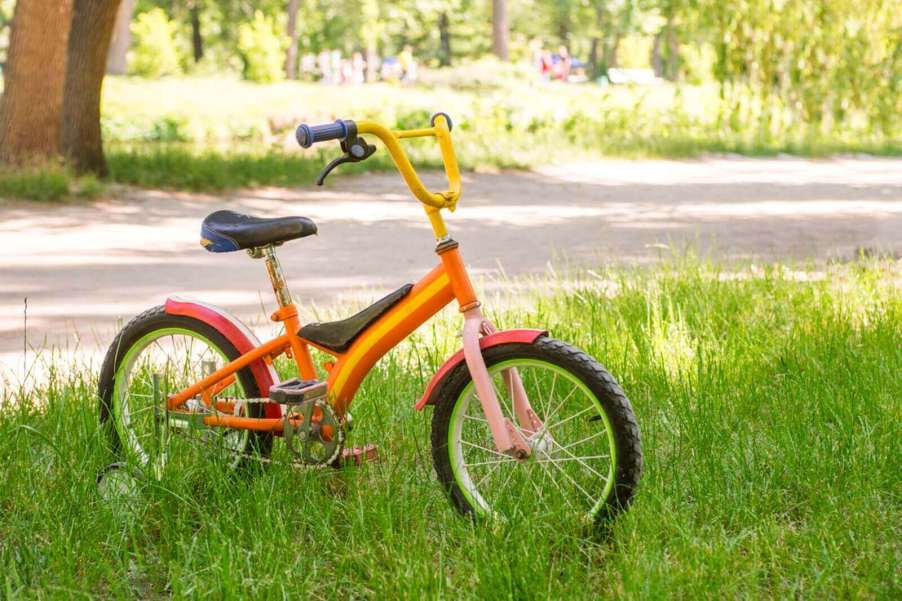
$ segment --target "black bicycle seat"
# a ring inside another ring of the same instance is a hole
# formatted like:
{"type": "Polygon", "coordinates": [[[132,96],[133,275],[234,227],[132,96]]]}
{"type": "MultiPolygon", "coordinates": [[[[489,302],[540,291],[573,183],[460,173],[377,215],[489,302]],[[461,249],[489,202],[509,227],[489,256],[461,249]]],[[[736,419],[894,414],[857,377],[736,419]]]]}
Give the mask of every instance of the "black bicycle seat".
{"type": "Polygon", "coordinates": [[[273,218],[261,218],[243,214],[228,210],[221,210],[210,214],[204,219],[201,229],[201,245],[210,252],[229,252],[245,249],[249,249],[282,243],[286,241],[317,234],[317,225],[308,217],[296,216],[273,218]]]}

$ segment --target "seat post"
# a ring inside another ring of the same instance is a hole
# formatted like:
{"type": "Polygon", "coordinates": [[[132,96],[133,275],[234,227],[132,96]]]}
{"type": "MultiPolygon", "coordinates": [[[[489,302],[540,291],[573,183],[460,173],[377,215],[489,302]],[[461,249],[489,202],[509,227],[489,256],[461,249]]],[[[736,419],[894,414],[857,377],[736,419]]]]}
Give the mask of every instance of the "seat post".
{"type": "Polygon", "coordinates": [[[292,298],[289,290],[279,261],[275,253],[275,249],[273,245],[269,245],[262,247],[253,249],[249,254],[255,258],[265,258],[265,262],[275,295],[280,307],[282,307],[292,304],[292,298]]]}

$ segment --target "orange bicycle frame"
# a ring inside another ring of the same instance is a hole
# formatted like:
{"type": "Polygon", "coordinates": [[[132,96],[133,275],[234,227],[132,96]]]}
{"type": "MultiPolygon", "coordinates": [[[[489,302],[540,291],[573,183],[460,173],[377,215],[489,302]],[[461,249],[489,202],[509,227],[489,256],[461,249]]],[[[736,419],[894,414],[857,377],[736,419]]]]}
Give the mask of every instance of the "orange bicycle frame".
{"type": "MultiPolygon", "coordinates": [[[[299,375],[305,379],[319,379],[310,352],[310,345],[332,356],[336,359],[325,363],[329,400],[338,417],[343,418],[364,378],[381,357],[455,299],[465,318],[463,357],[472,376],[498,449],[521,458],[529,455],[529,447],[522,435],[502,413],[481,354],[480,337],[495,334],[496,330],[481,314],[478,301],[456,243],[449,238],[440,209],[454,210],[461,191],[460,173],[451,142],[448,122],[443,114],[436,114],[431,128],[401,131],[392,131],[374,122],[357,122],[357,133],[375,135],[384,143],[401,175],[415,197],[423,204],[435,235],[440,263],[417,283],[406,295],[358,335],[346,352],[338,353],[301,337],[297,308],[292,302],[272,247],[257,250],[256,257],[266,256],[268,269],[280,307],[272,316],[272,320],[284,323],[285,333],[248,351],[198,382],[170,396],[167,401],[168,410],[177,412],[190,399],[200,397],[204,403],[221,411],[203,415],[203,424],[210,426],[282,433],[285,427],[285,418],[280,411],[267,411],[267,417],[257,418],[232,415],[233,404],[226,402],[216,402],[215,396],[230,384],[239,370],[256,365],[261,361],[270,366],[279,355],[287,354],[294,359],[299,375]],[[448,191],[432,192],[425,188],[400,145],[401,139],[434,136],[439,144],[448,181],[448,191]]],[[[542,426],[529,405],[515,369],[504,375],[512,391],[515,412],[525,432],[536,432],[542,426]]]]}

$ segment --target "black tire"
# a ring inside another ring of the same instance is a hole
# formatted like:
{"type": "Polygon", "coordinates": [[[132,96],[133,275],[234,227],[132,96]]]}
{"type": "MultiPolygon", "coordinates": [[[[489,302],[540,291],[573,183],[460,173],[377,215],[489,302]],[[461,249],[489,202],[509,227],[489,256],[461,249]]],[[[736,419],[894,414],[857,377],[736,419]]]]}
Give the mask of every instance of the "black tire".
{"type": "MultiPolygon", "coordinates": [[[[129,350],[145,336],[155,331],[166,328],[181,328],[203,336],[221,351],[230,361],[239,357],[241,353],[219,332],[205,323],[191,317],[166,314],[164,306],[157,306],[142,313],[131,320],[117,335],[105,356],[99,379],[99,395],[100,403],[99,412],[101,425],[107,433],[112,450],[119,455],[123,450],[123,445],[118,432],[113,423],[113,396],[116,374],[129,350]]],[[[273,440],[272,433],[250,431],[243,454],[268,457],[271,451],[273,440]]],[[[246,398],[257,398],[261,395],[250,368],[245,368],[236,373],[246,398]]],[[[260,404],[247,404],[249,417],[264,417],[264,407],[260,404]]]]}
{"type": "MultiPolygon", "coordinates": [[[[621,388],[608,371],[593,358],[573,346],[541,335],[533,344],[513,343],[494,346],[482,351],[487,367],[512,359],[538,359],[564,369],[584,383],[592,393],[606,415],[611,426],[618,458],[614,470],[615,482],[596,517],[600,521],[626,508],[632,499],[640,478],[643,464],[640,433],[631,405],[621,388]]],[[[455,478],[448,443],[454,409],[471,380],[466,364],[462,363],[444,378],[436,388],[431,399],[435,406],[432,422],[432,449],[434,465],[438,478],[456,509],[466,515],[475,515],[475,509],[465,496],[455,478]]]]}

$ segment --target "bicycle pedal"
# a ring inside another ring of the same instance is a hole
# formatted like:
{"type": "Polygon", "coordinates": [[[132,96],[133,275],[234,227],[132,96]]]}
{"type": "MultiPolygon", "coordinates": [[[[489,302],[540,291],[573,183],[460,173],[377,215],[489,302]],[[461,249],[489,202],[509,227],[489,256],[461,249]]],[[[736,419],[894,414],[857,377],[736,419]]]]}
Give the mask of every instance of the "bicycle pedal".
{"type": "Polygon", "coordinates": [[[293,378],[270,387],[269,394],[269,399],[273,402],[290,405],[303,403],[307,401],[325,398],[327,394],[327,382],[316,380],[302,380],[298,378],[293,378]]]}
{"type": "Polygon", "coordinates": [[[361,447],[344,448],[342,451],[341,460],[341,465],[353,465],[358,466],[364,463],[378,461],[378,456],[377,447],[373,444],[369,443],[361,447]]]}

